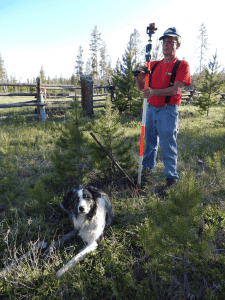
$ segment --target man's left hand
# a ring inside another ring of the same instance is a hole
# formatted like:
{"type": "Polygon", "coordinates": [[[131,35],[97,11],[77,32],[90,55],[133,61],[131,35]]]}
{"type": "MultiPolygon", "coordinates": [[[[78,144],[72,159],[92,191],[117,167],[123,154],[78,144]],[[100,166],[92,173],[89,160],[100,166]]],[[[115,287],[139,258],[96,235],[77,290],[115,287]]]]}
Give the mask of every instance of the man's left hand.
{"type": "Polygon", "coordinates": [[[143,91],[143,97],[148,99],[149,98],[153,96],[154,92],[154,90],[148,87],[149,88],[145,88],[143,91]]]}

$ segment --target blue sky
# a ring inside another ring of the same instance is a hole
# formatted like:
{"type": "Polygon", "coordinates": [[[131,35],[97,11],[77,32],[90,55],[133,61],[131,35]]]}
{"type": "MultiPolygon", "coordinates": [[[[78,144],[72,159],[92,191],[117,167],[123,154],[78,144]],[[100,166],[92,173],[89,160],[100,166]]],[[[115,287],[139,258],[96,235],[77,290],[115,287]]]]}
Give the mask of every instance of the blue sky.
{"type": "Polygon", "coordinates": [[[121,61],[131,33],[137,28],[143,47],[148,43],[148,37],[146,33],[146,28],[149,23],[155,23],[158,29],[152,37],[153,45],[168,27],[176,27],[180,32],[182,38],[180,49],[176,52],[179,59],[184,58],[189,63],[191,75],[195,73],[195,69],[199,64],[198,36],[201,24],[204,23],[208,37],[208,49],[205,53],[206,63],[212,60],[217,48],[218,61],[221,66],[220,71],[225,67],[224,42],[223,33],[225,26],[224,9],[223,0],[206,1],[198,0],[147,0],[116,0],[112,1],[104,0],[91,1],[87,0],[43,0],[39,1],[29,0],[0,0],[0,35],[1,39],[0,50],[8,76],[12,75],[22,82],[37,76],[43,64],[45,75],[52,78],[61,74],[67,79],[73,74],[78,52],[79,44],[83,49],[83,60],[85,64],[91,54],[89,47],[92,32],[96,24],[102,39],[106,44],[108,59],[111,58],[113,69],[118,57],[121,61]]]}

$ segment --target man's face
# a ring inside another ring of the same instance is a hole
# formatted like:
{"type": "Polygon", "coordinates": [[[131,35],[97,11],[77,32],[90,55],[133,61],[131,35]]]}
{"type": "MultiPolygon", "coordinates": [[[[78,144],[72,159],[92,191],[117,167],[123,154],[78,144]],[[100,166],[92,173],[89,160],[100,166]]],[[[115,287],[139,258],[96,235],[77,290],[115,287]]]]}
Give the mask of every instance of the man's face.
{"type": "Polygon", "coordinates": [[[177,47],[177,42],[175,38],[173,37],[165,37],[163,40],[162,45],[163,43],[163,52],[164,56],[166,56],[175,55],[177,47]]]}

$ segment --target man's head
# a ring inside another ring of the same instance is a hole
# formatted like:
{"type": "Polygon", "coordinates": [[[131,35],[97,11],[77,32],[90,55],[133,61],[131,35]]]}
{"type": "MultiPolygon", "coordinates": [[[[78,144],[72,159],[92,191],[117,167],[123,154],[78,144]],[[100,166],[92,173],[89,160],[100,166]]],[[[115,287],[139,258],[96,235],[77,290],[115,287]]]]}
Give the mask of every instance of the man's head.
{"type": "Polygon", "coordinates": [[[162,40],[163,53],[165,57],[166,56],[174,55],[176,54],[176,50],[180,47],[180,43],[178,39],[178,37],[173,37],[167,36],[169,37],[164,37],[162,40]]]}
{"type": "Polygon", "coordinates": [[[181,37],[178,31],[175,27],[171,27],[173,28],[169,28],[163,33],[165,34],[158,39],[162,41],[163,51],[164,56],[173,56],[176,54],[176,50],[179,49],[181,42],[181,37]]]}

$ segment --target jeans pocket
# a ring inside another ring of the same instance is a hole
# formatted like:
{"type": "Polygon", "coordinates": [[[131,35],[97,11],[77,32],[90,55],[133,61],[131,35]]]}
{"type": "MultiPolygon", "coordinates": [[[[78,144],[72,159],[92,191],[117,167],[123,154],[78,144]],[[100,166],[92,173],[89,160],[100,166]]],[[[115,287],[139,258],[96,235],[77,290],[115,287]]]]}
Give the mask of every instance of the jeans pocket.
{"type": "Polygon", "coordinates": [[[171,106],[167,106],[169,107],[168,112],[171,116],[176,117],[179,115],[178,107],[170,105],[171,106]]]}

